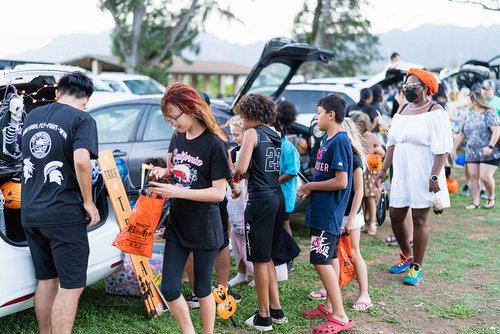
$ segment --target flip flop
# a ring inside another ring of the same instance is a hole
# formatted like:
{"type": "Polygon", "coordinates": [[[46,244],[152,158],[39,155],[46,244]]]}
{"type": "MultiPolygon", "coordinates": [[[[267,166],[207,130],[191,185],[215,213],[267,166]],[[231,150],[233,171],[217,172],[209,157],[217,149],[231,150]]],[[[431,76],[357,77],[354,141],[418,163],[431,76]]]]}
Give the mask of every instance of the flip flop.
{"type": "Polygon", "coordinates": [[[326,292],[326,291],[320,289],[320,290],[310,292],[308,296],[309,299],[312,300],[326,300],[327,293],[326,292]]]}
{"type": "Polygon", "coordinates": [[[374,306],[372,305],[374,304],[361,301],[357,301],[353,303],[351,309],[357,311],[361,311],[359,312],[365,311],[374,306]],[[364,308],[355,308],[356,305],[364,305],[364,308]]]}

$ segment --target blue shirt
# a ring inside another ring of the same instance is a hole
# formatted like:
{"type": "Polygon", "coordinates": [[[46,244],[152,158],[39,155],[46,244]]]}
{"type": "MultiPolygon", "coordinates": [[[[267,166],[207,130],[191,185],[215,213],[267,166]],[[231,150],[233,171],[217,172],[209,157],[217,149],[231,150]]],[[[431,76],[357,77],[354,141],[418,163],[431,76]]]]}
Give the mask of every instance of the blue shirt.
{"type": "Polygon", "coordinates": [[[340,230],[346,208],[348,204],[352,183],[353,155],[351,145],[346,132],[341,131],[331,138],[324,137],[319,148],[313,177],[313,182],[317,182],[329,180],[335,177],[335,171],[339,171],[346,172],[348,176],[348,183],[346,189],[331,191],[312,191],[310,198],[310,203],[306,213],[306,225],[336,235],[340,235],[340,230]]]}
{"type": "Polygon", "coordinates": [[[286,182],[281,184],[281,188],[285,198],[286,208],[286,212],[293,212],[295,207],[296,199],[297,188],[298,184],[296,176],[300,170],[300,158],[299,153],[295,146],[284,135],[281,139],[280,173],[280,176],[284,174],[295,175],[292,179],[286,182]]]}

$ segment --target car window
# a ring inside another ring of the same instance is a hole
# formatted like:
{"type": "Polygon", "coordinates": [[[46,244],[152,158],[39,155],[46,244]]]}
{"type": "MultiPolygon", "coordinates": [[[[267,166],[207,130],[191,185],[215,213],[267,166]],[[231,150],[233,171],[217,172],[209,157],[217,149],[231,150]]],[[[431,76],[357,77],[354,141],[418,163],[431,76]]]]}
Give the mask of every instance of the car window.
{"type": "MultiPolygon", "coordinates": [[[[297,109],[298,113],[306,114],[317,113],[317,103],[319,99],[333,92],[328,91],[298,90],[285,90],[282,95],[285,99],[293,103],[297,109]]],[[[339,92],[334,92],[341,96],[346,102],[346,108],[355,102],[347,95],[343,93],[339,92]]]]}
{"type": "Polygon", "coordinates": [[[130,89],[133,94],[141,95],[154,94],[163,94],[163,91],[151,81],[147,80],[124,80],[125,85],[130,89]]]}
{"type": "Polygon", "coordinates": [[[290,66],[280,63],[273,63],[263,69],[253,83],[249,91],[250,92],[258,93],[270,96],[276,91],[283,82],[288,75],[290,71],[290,66]]]}
{"type": "Polygon", "coordinates": [[[170,139],[173,133],[173,129],[164,119],[161,110],[159,106],[154,106],[149,115],[147,121],[143,138],[143,141],[149,141],[166,140],[170,139]]]}
{"type": "Polygon", "coordinates": [[[125,90],[121,87],[120,87],[119,83],[111,80],[101,80],[103,81],[109,85],[113,91],[118,92],[125,92],[125,90]]]}
{"type": "Polygon", "coordinates": [[[106,108],[92,112],[91,116],[96,120],[98,132],[99,143],[109,143],[128,142],[135,123],[140,111],[141,111],[142,107],[141,105],[121,105],[106,108]]]}

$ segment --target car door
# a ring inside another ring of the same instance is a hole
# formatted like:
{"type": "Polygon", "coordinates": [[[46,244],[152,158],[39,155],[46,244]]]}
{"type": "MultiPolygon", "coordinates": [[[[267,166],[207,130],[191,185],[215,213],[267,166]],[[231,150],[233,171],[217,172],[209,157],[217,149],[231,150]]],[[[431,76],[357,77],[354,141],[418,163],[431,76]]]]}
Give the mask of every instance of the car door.
{"type": "Polygon", "coordinates": [[[261,93],[266,95],[276,101],[304,61],[319,61],[327,63],[336,56],[334,51],[322,49],[303,43],[299,43],[287,38],[275,38],[267,42],[259,60],[250,73],[237,95],[232,104],[231,111],[242,96],[249,92],[261,93]]]}
{"type": "Polygon", "coordinates": [[[166,159],[169,143],[174,130],[164,119],[161,110],[159,102],[158,104],[151,104],[145,114],[145,119],[142,123],[138,132],[137,140],[133,145],[130,152],[128,161],[129,165],[129,170],[131,181],[135,186],[140,186],[140,175],[141,165],[144,160],[148,158],[158,158],[158,157],[166,159]]]}
{"type": "Polygon", "coordinates": [[[137,132],[144,113],[149,104],[134,102],[136,103],[123,103],[115,104],[100,108],[94,109],[88,113],[96,120],[99,140],[99,151],[110,150],[117,156],[124,160],[128,167],[132,148],[137,138],[137,132]]]}

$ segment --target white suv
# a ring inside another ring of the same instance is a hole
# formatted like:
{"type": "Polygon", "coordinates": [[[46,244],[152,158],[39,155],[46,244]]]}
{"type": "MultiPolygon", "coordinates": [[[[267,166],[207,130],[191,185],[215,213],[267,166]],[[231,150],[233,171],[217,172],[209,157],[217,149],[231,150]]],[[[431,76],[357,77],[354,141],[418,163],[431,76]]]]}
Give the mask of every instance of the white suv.
{"type": "Polygon", "coordinates": [[[96,77],[108,84],[114,91],[127,93],[142,97],[159,96],[164,93],[165,87],[158,82],[148,76],[142,75],[119,73],[101,73],[96,77]]]}

